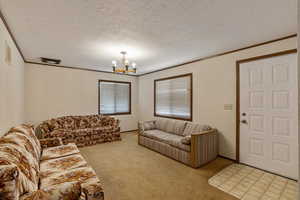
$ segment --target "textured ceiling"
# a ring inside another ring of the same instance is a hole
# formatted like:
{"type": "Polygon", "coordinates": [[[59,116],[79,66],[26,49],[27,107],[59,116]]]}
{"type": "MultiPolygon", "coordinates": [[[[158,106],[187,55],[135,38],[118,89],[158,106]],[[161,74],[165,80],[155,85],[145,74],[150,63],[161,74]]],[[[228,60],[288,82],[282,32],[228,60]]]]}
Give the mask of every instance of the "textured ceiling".
{"type": "Polygon", "coordinates": [[[111,71],[111,61],[120,57],[119,52],[123,50],[128,52],[129,58],[137,62],[139,74],[163,68],[195,59],[265,41],[296,33],[297,27],[297,0],[108,0],[104,1],[90,0],[0,0],[0,7],[27,61],[38,61],[38,57],[48,57],[62,59],[62,65],[79,67],[107,71],[111,71]]]}

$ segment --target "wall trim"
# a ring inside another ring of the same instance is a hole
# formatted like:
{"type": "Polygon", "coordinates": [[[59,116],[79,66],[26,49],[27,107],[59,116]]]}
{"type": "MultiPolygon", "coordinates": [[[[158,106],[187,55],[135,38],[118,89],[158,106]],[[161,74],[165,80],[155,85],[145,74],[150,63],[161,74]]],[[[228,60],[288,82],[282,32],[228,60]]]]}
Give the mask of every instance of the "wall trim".
{"type": "Polygon", "coordinates": [[[2,12],[1,11],[0,9],[0,17],[4,24],[10,36],[13,41],[13,42],[15,45],[17,49],[23,60],[23,62],[26,62],[25,58],[20,48],[20,47],[17,42],[14,36],[13,35],[11,30],[2,12]]]}
{"type": "Polygon", "coordinates": [[[113,74],[118,75],[122,75],[134,77],[137,77],[137,75],[127,74],[122,74],[106,71],[91,69],[79,67],[69,66],[58,65],[54,65],[43,63],[29,61],[25,61],[25,63],[30,64],[41,65],[53,67],[69,69],[79,70],[86,71],[97,72],[113,74]]]}
{"type": "Polygon", "coordinates": [[[139,77],[154,73],[158,72],[175,68],[183,66],[189,64],[205,60],[221,56],[233,53],[244,50],[256,47],[279,41],[284,40],[295,37],[297,37],[297,33],[295,34],[294,34],[279,38],[263,42],[237,49],[228,51],[222,53],[216,54],[209,56],[204,57],[194,60],[186,62],[168,67],[161,69],[160,69],[142,74],[138,75],[139,77]]]}
{"type": "Polygon", "coordinates": [[[223,156],[219,154],[218,157],[229,160],[235,163],[237,161],[234,159],[232,159],[228,157],[224,156],[223,156]]]}

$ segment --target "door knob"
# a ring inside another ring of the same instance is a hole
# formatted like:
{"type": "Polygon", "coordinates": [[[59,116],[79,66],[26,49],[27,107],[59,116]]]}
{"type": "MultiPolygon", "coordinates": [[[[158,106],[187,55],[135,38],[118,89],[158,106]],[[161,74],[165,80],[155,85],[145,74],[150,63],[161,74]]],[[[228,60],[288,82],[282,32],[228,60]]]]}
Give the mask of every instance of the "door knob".
{"type": "Polygon", "coordinates": [[[241,123],[246,124],[247,124],[247,120],[241,120],[241,123]]]}

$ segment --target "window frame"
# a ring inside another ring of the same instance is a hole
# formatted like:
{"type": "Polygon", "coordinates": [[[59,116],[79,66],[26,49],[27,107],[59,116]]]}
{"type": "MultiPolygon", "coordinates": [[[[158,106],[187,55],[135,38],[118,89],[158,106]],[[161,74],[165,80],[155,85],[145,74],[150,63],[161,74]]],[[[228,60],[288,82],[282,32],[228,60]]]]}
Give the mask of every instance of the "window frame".
{"type": "Polygon", "coordinates": [[[172,119],[188,121],[193,121],[193,73],[189,73],[185,74],[174,76],[158,79],[154,80],[154,116],[157,117],[167,118],[172,119]],[[190,77],[190,91],[191,89],[190,98],[190,118],[175,117],[166,115],[163,115],[157,114],[156,109],[156,104],[157,106],[156,99],[156,88],[157,82],[162,81],[179,78],[183,78],[181,77],[190,77]]]}
{"type": "Polygon", "coordinates": [[[98,114],[101,115],[131,115],[131,82],[120,81],[108,80],[100,80],[102,79],[98,80],[98,114]],[[124,84],[128,84],[129,86],[129,112],[122,112],[110,113],[106,113],[104,114],[100,113],[101,99],[101,93],[100,95],[101,91],[100,91],[101,89],[101,82],[116,83],[124,84]]]}

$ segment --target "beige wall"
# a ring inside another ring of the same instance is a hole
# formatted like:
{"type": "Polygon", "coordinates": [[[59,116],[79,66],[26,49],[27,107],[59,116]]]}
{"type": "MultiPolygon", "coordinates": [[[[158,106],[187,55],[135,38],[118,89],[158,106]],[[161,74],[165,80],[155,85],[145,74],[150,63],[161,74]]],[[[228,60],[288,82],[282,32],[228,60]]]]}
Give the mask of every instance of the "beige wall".
{"type": "Polygon", "coordinates": [[[4,134],[7,130],[13,126],[24,122],[24,68],[24,64],[23,60],[11,38],[6,28],[0,19],[0,136],[4,134]],[[11,64],[6,63],[5,61],[7,45],[11,50],[11,64]]]}
{"type": "Polygon", "coordinates": [[[47,66],[43,66],[34,64],[26,64],[25,76],[26,84],[26,96],[25,100],[26,110],[26,121],[35,124],[47,119],[66,115],[75,115],[98,114],[98,79],[127,81],[132,82],[132,114],[130,115],[115,116],[121,120],[121,131],[133,130],[137,129],[138,111],[137,104],[138,106],[138,79],[135,77],[106,73],[85,71],[72,69],[59,68],[47,66]]]}
{"type": "Polygon", "coordinates": [[[292,38],[261,46],[205,60],[189,64],[179,67],[139,77],[139,104],[140,120],[149,120],[154,118],[153,113],[154,99],[153,95],[154,93],[153,82],[155,79],[193,72],[193,121],[202,124],[209,124],[217,128],[220,132],[220,154],[235,160],[236,152],[236,61],[241,59],[268,54],[285,50],[292,49],[297,47],[297,38],[292,38]],[[233,110],[229,111],[224,111],[224,104],[233,104],[233,110]]]}

